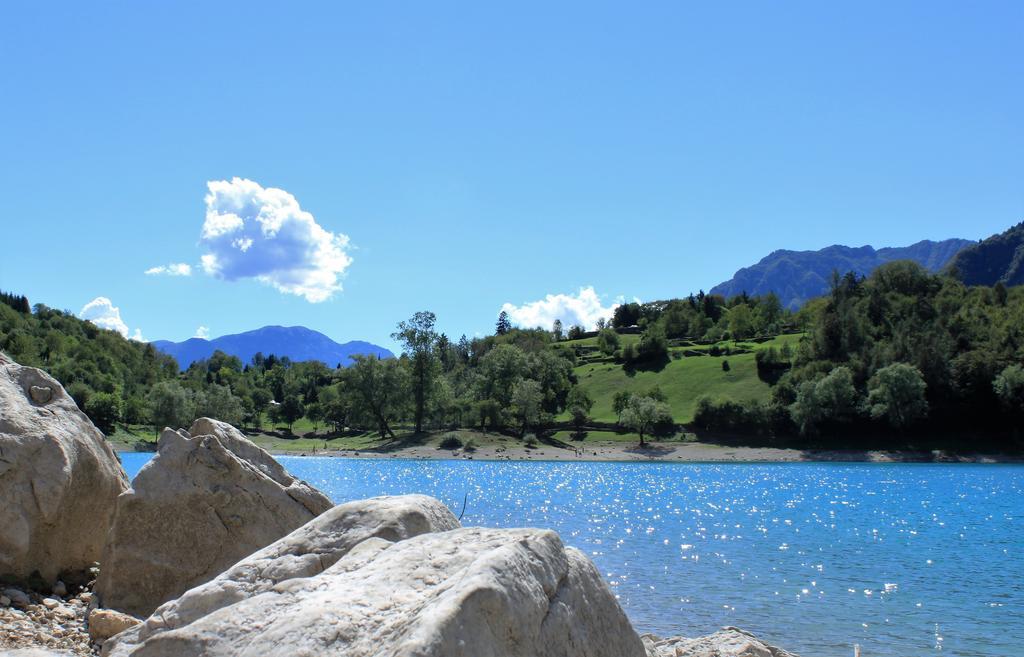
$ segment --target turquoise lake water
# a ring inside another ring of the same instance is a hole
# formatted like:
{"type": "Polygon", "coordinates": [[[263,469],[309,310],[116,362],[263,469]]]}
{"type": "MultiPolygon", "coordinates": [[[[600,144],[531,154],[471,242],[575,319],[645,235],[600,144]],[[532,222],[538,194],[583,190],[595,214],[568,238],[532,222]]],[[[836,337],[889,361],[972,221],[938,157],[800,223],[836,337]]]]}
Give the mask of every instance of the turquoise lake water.
{"type": "MultiPolygon", "coordinates": [[[[384,494],[425,493],[443,500],[457,515],[469,494],[463,525],[548,527],[557,530],[567,544],[580,548],[594,560],[640,633],[706,635],[723,625],[739,626],[806,657],[850,657],[857,642],[864,657],[967,656],[1003,657],[1024,652],[1024,465],[849,464],[680,464],[363,460],[310,457],[278,457],[290,472],[323,490],[336,502],[384,494]]],[[[152,455],[122,454],[126,470],[132,477],[152,455]]]]}

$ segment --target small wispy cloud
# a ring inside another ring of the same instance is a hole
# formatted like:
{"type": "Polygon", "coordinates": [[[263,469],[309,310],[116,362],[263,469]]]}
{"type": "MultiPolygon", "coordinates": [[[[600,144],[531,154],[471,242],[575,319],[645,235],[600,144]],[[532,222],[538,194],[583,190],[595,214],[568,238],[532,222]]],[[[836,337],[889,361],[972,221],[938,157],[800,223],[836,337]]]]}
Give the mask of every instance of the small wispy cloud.
{"type": "Polygon", "coordinates": [[[588,329],[593,329],[601,318],[610,319],[620,302],[615,302],[606,307],[592,286],[581,287],[576,295],[566,294],[548,294],[544,299],[525,303],[519,306],[506,302],[501,309],[506,312],[513,323],[526,328],[542,327],[550,328],[556,319],[561,321],[566,328],[572,325],[578,325],[588,329]]]}
{"type": "Polygon", "coordinates": [[[145,275],[187,276],[192,275],[192,266],[187,263],[172,263],[167,265],[156,266],[146,270],[145,275]]]}
{"type": "Polygon", "coordinates": [[[195,335],[192,337],[208,340],[210,335],[208,327],[204,326],[199,326],[196,330],[195,335]]]}

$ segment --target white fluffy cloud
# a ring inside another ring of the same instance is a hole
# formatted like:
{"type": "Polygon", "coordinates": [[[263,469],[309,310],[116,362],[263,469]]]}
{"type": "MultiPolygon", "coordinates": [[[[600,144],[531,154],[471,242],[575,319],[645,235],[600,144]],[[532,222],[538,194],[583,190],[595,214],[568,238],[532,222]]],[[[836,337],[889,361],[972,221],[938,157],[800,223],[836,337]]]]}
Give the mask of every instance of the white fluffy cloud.
{"type": "Polygon", "coordinates": [[[156,266],[146,270],[144,274],[148,275],[188,276],[192,275],[192,266],[186,263],[172,263],[167,265],[156,266]]]}
{"type": "Polygon", "coordinates": [[[208,327],[204,326],[199,326],[196,330],[195,335],[192,337],[208,340],[210,335],[208,327]]]}
{"type": "MultiPolygon", "coordinates": [[[[109,298],[100,296],[87,303],[79,312],[80,318],[91,322],[100,328],[113,330],[128,338],[130,331],[128,327],[121,317],[119,308],[113,305],[109,298]]],[[[142,341],[141,332],[137,329],[131,339],[142,341]]]]}
{"type": "Polygon", "coordinates": [[[542,300],[525,303],[519,307],[507,302],[502,307],[513,323],[522,327],[530,328],[535,327],[550,328],[556,319],[560,319],[566,329],[573,325],[579,325],[587,329],[593,329],[600,318],[610,319],[619,303],[613,303],[607,307],[603,306],[600,298],[592,286],[582,287],[576,295],[558,294],[549,294],[542,300]]]}
{"type": "Polygon", "coordinates": [[[311,213],[302,210],[294,196],[282,189],[262,187],[254,181],[235,177],[230,181],[211,181],[207,183],[209,191],[205,198],[206,216],[201,235],[201,245],[207,250],[201,259],[203,270],[208,274],[227,280],[254,278],[285,293],[301,296],[313,303],[325,301],[342,288],[341,277],[350,265],[349,238],[343,234],[330,232],[318,224],[311,213]]]}

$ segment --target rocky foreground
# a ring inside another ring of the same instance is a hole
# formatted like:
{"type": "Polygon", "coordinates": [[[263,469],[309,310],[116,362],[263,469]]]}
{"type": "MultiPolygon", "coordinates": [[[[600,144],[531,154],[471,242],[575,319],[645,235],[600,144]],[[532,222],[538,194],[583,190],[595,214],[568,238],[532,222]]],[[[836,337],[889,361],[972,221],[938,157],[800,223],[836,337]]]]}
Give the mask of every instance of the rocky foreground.
{"type": "Polygon", "coordinates": [[[733,627],[698,639],[639,636],[591,561],[547,529],[464,528],[443,503],[427,496],[411,495],[358,500],[335,506],[315,488],[290,476],[273,458],[227,424],[203,418],[186,431],[164,430],[157,454],[129,486],[119,462],[57,382],[40,371],[18,366],[0,355],[0,495],[5,532],[0,543],[0,578],[23,586],[3,588],[0,598],[0,649],[38,649],[22,655],[99,654],[109,657],[380,655],[434,657],[793,657],[733,627]]]}

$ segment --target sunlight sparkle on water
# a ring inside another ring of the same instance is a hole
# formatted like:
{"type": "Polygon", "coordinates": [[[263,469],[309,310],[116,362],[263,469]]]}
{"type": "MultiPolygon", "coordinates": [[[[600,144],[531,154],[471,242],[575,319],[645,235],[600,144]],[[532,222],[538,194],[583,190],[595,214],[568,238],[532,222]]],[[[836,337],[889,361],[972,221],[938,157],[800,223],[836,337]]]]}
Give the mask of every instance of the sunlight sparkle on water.
{"type": "MultiPolygon", "coordinates": [[[[418,492],[436,496],[458,513],[468,493],[464,525],[549,527],[593,559],[639,631],[660,634],[704,635],[724,625],[737,625],[806,657],[848,656],[857,642],[870,657],[915,657],[925,655],[1010,655],[1024,645],[1024,533],[1024,466],[886,464],[678,464],[365,460],[281,457],[285,467],[340,501],[377,495],[418,492]]],[[[124,455],[128,474],[136,472],[149,455],[124,455]]]]}

